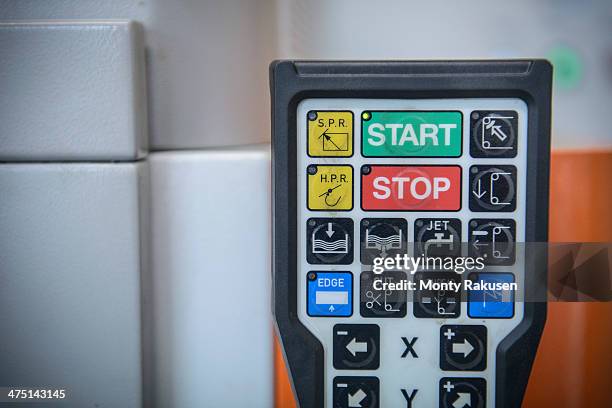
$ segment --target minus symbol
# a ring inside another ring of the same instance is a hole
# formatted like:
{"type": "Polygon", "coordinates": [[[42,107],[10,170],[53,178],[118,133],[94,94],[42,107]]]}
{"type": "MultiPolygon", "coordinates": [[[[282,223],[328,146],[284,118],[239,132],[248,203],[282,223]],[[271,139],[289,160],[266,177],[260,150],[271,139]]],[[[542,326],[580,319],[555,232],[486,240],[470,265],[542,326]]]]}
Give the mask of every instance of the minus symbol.
{"type": "Polygon", "coordinates": [[[339,331],[338,330],[337,335],[348,335],[348,332],[346,331],[339,331]]]}
{"type": "Polygon", "coordinates": [[[474,231],[473,230],[472,235],[477,236],[484,236],[488,235],[488,231],[474,231]]]}
{"type": "Polygon", "coordinates": [[[347,384],[343,383],[339,383],[335,386],[337,386],[337,388],[347,388],[348,386],[347,384]]]}

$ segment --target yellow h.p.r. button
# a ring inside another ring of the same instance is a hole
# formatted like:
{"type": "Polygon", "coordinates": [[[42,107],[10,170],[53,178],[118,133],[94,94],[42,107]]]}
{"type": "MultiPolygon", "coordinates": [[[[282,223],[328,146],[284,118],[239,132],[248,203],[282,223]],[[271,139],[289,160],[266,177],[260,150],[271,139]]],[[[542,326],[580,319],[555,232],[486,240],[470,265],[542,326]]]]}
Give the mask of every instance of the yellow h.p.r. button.
{"type": "Polygon", "coordinates": [[[349,165],[310,165],[307,169],[308,181],[307,185],[308,189],[307,195],[308,199],[307,205],[309,210],[347,211],[352,209],[353,205],[353,168],[349,165]]]}
{"type": "Polygon", "coordinates": [[[353,153],[353,113],[350,111],[311,111],[307,113],[308,131],[308,155],[312,157],[351,157],[353,153]]]}

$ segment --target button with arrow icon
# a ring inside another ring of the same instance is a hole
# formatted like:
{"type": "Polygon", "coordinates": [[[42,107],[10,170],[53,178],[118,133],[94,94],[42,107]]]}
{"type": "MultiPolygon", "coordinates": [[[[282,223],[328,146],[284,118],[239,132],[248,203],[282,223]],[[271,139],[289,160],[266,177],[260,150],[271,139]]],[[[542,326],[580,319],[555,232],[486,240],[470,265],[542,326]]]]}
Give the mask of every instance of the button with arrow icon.
{"type": "Polygon", "coordinates": [[[307,113],[308,131],[308,155],[311,157],[351,157],[353,152],[353,112],[349,111],[311,111],[307,113]]]}
{"type": "Polygon", "coordinates": [[[486,408],[486,381],[482,378],[460,377],[443,377],[439,383],[439,408],[486,408]]]}
{"type": "Polygon", "coordinates": [[[469,223],[469,255],[474,258],[481,257],[485,265],[513,265],[515,261],[516,222],[512,219],[472,219],[469,223]]]}
{"type": "Polygon", "coordinates": [[[348,317],[352,315],[352,305],[353,277],[351,272],[324,272],[310,271],[307,275],[307,315],[314,317],[348,317]]]}
{"type": "Polygon", "coordinates": [[[461,275],[454,272],[431,272],[418,272],[414,275],[414,279],[416,287],[414,291],[413,304],[413,312],[415,317],[420,318],[434,318],[438,319],[442,318],[446,319],[457,318],[460,316],[461,306],[461,275]],[[447,290],[442,290],[424,289],[425,284],[449,283],[450,282],[457,284],[457,291],[447,290]]]}
{"type": "Polygon", "coordinates": [[[407,253],[408,231],[407,221],[402,218],[363,218],[360,223],[361,263],[365,265],[372,265],[376,257],[393,257],[397,255],[403,255],[407,253]]]}
{"type": "Polygon", "coordinates": [[[469,206],[471,211],[484,212],[511,212],[516,209],[517,187],[517,170],[515,166],[507,165],[485,166],[478,165],[470,167],[470,178],[469,183],[470,187],[469,206]]]}
{"type": "Polygon", "coordinates": [[[311,164],[306,168],[307,176],[307,208],[312,211],[350,211],[353,207],[353,169],[351,165],[333,165],[311,164]]]}
{"type": "Polygon", "coordinates": [[[333,329],[333,366],[337,369],[376,369],[379,367],[380,355],[380,330],[378,325],[372,324],[336,324],[333,329]]]}
{"type": "MultiPolygon", "coordinates": [[[[471,318],[512,318],[514,315],[514,290],[492,289],[484,289],[480,290],[468,290],[468,316],[471,318]]],[[[515,279],[513,273],[502,273],[496,272],[494,273],[472,273],[469,277],[470,281],[481,284],[491,284],[508,285],[514,283],[515,279]]]]}
{"type": "Polygon", "coordinates": [[[333,383],[333,408],[380,408],[379,388],[380,388],[378,377],[369,377],[346,376],[342,377],[335,377],[333,383]]]}
{"type": "Polygon", "coordinates": [[[517,131],[518,115],[516,111],[475,111],[471,113],[471,132],[470,155],[476,158],[496,157],[505,158],[512,158],[517,156],[517,131]]]}
{"type": "Polygon", "coordinates": [[[307,261],[310,264],[341,264],[345,265],[353,263],[353,220],[349,218],[310,218],[307,222],[307,249],[306,247],[307,261]]]}
{"type": "Polygon", "coordinates": [[[486,326],[478,325],[443,325],[440,330],[440,367],[442,370],[461,371],[483,371],[486,367],[487,337],[487,330],[486,326]]]}

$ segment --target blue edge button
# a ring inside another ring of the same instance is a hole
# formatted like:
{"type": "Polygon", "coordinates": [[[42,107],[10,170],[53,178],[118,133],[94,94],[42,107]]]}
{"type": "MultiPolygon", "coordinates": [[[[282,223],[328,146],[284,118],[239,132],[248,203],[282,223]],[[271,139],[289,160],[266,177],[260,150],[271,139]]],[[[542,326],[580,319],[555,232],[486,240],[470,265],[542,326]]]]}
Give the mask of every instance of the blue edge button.
{"type": "MultiPolygon", "coordinates": [[[[514,291],[494,290],[470,290],[468,296],[468,315],[472,318],[512,318],[514,314],[514,291]]],[[[475,282],[498,283],[514,283],[514,276],[510,273],[476,273],[469,278],[475,282]]]]}
{"type": "Polygon", "coordinates": [[[353,293],[353,275],[349,272],[313,272],[307,273],[307,314],[310,316],[322,316],[347,317],[352,315],[353,293]]]}

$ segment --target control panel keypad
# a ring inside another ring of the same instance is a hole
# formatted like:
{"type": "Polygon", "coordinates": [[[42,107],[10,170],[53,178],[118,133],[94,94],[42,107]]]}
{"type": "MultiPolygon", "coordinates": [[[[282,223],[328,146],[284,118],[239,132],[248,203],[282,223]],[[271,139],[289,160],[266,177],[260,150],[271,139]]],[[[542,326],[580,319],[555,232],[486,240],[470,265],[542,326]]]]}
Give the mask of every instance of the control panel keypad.
{"type": "Polygon", "coordinates": [[[299,273],[305,275],[307,327],[314,327],[325,347],[326,407],[428,406],[473,408],[493,406],[495,377],[494,350],[522,317],[512,290],[497,289],[521,280],[516,244],[524,234],[526,105],[518,100],[486,100],[384,101],[340,100],[313,100],[298,109],[298,172],[303,175],[298,187],[302,258],[299,273]],[[479,258],[483,266],[475,272],[462,273],[421,266],[406,270],[386,267],[381,272],[382,259],[402,260],[405,256],[442,259],[479,258]]]}

